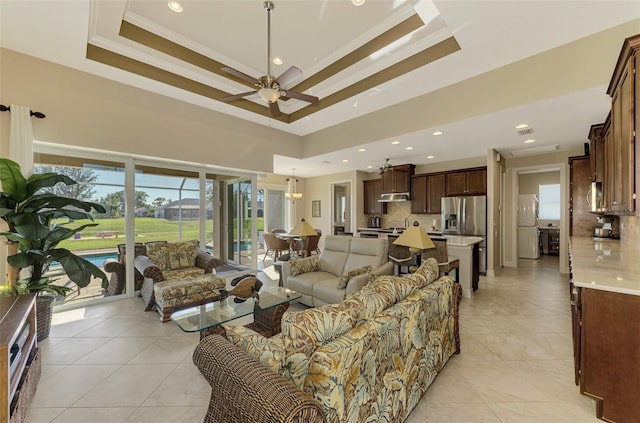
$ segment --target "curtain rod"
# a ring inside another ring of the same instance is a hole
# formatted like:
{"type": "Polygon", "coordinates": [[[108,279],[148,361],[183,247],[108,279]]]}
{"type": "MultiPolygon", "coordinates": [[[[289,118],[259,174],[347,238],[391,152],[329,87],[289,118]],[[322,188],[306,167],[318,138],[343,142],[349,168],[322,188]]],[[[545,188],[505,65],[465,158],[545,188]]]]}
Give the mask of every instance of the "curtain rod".
{"type": "MultiPolygon", "coordinates": [[[[41,119],[46,117],[46,115],[40,112],[36,112],[32,110],[30,112],[30,116],[33,116],[37,118],[41,119]]],[[[8,111],[10,112],[11,111],[10,107],[0,104],[0,110],[1,112],[8,111]]]]}

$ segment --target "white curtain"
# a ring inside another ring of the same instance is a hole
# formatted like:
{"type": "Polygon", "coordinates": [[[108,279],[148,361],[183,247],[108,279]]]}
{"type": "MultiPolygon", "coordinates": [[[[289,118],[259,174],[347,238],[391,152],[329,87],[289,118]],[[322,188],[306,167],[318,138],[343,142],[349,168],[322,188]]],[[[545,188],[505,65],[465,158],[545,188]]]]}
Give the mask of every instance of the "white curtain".
{"type": "Polygon", "coordinates": [[[10,142],[9,149],[9,158],[21,165],[22,173],[26,176],[30,176],[33,172],[33,139],[32,126],[29,108],[22,106],[11,104],[10,142]]]}

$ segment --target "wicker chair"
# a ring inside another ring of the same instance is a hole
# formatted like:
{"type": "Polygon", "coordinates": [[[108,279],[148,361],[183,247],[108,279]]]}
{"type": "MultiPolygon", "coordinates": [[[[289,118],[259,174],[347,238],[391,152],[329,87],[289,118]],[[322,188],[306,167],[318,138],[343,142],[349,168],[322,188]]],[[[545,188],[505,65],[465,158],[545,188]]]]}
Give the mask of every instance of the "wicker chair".
{"type": "Polygon", "coordinates": [[[318,247],[319,240],[321,236],[321,232],[317,231],[319,235],[315,236],[310,236],[306,237],[306,243],[301,239],[294,239],[293,244],[293,250],[298,252],[298,254],[307,257],[313,253],[320,254],[320,250],[318,247]]]}
{"type": "Polygon", "coordinates": [[[277,260],[279,256],[283,253],[289,252],[290,246],[289,241],[278,237],[273,233],[265,232],[263,235],[265,243],[266,248],[265,255],[263,259],[264,261],[269,253],[273,253],[274,260],[277,260]]]}
{"type": "MultiPolygon", "coordinates": [[[[118,259],[108,259],[104,261],[103,266],[104,270],[108,273],[110,273],[108,289],[106,289],[105,296],[110,296],[119,295],[125,292],[126,286],[126,244],[118,244],[118,259]]],[[[146,254],[146,246],[142,243],[134,243],[134,258],[146,254]]],[[[137,291],[141,289],[144,277],[134,268],[134,275],[135,285],[134,290],[137,291]]]]}
{"type": "Polygon", "coordinates": [[[388,256],[390,261],[394,263],[394,274],[409,273],[409,266],[411,265],[412,255],[408,247],[394,244],[392,243],[400,236],[389,234],[388,237],[388,256]],[[406,272],[403,271],[402,267],[406,267],[406,272]]]}
{"type": "Polygon", "coordinates": [[[459,282],[459,259],[454,257],[449,258],[446,238],[435,238],[431,238],[435,246],[435,248],[423,251],[422,255],[423,261],[432,256],[437,260],[440,274],[444,274],[448,275],[452,270],[456,270],[456,274],[455,278],[456,282],[459,282]]]}

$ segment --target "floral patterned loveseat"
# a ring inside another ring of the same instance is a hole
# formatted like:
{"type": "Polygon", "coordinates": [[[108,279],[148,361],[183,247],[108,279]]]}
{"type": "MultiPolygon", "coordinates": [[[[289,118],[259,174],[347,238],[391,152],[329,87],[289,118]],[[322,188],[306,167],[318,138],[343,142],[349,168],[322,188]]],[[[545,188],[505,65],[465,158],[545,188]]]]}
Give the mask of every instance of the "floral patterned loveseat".
{"type": "Polygon", "coordinates": [[[438,268],[435,259],[427,259],[414,275],[375,277],[363,288],[339,303],[285,314],[282,320],[282,333],[268,339],[246,328],[225,325],[226,339],[216,334],[203,339],[194,351],[194,362],[212,386],[211,400],[205,422],[317,421],[336,422],[403,422],[452,355],[460,350],[458,330],[458,309],[461,298],[461,288],[447,275],[437,279],[438,268]],[[315,407],[320,407],[323,417],[315,414],[315,407]]]}

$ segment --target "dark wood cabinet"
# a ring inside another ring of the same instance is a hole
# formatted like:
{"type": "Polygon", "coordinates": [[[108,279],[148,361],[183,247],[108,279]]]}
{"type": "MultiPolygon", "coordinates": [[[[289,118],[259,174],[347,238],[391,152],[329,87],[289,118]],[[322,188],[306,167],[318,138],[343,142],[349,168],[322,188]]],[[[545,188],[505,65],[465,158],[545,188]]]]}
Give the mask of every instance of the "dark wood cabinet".
{"type": "Polygon", "coordinates": [[[427,182],[427,213],[432,214],[441,214],[441,198],[446,195],[445,184],[445,174],[429,174],[427,182]]]}
{"type": "Polygon", "coordinates": [[[640,296],[586,288],[574,287],[572,291],[572,310],[575,380],[580,386],[580,392],[596,400],[596,417],[611,422],[634,422],[640,414],[640,404],[637,400],[637,395],[640,390],[640,325],[635,317],[640,315],[640,296]]]}
{"type": "Polygon", "coordinates": [[[590,141],[590,171],[591,175],[590,177],[591,181],[595,181],[602,182],[604,178],[604,141],[603,134],[604,122],[603,124],[593,125],[591,126],[588,137],[590,141]]]}
{"type": "Polygon", "coordinates": [[[486,195],[487,189],[487,172],[485,167],[480,169],[471,169],[463,171],[458,171],[446,173],[446,196],[465,195],[486,195]]]}
{"type": "Polygon", "coordinates": [[[382,193],[409,193],[410,191],[411,176],[413,176],[415,165],[409,164],[405,164],[403,165],[393,166],[393,168],[382,174],[382,193]]]}
{"type": "Polygon", "coordinates": [[[427,210],[428,194],[427,187],[428,175],[418,175],[411,178],[411,214],[426,214],[427,210]]]}
{"type": "Polygon", "coordinates": [[[593,236],[593,230],[595,226],[595,217],[590,213],[591,208],[587,202],[587,198],[591,185],[591,162],[589,156],[569,157],[570,175],[569,206],[569,222],[570,220],[569,233],[570,236],[593,236]]]}
{"type": "Polygon", "coordinates": [[[605,138],[605,160],[604,164],[606,177],[610,178],[605,185],[605,197],[608,202],[606,209],[611,212],[625,214],[636,210],[635,186],[638,179],[636,165],[635,136],[635,128],[640,105],[640,98],[637,87],[638,76],[635,71],[636,69],[637,53],[640,49],[640,35],[626,39],[624,44],[607,91],[612,101],[609,138],[605,138]]]}
{"type": "Polygon", "coordinates": [[[364,187],[363,191],[364,197],[364,214],[385,214],[387,210],[386,209],[386,203],[379,202],[381,197],[382,189],[382,181],[379,179],[375,180],[367,180],[363,181],[364,187]]]}

